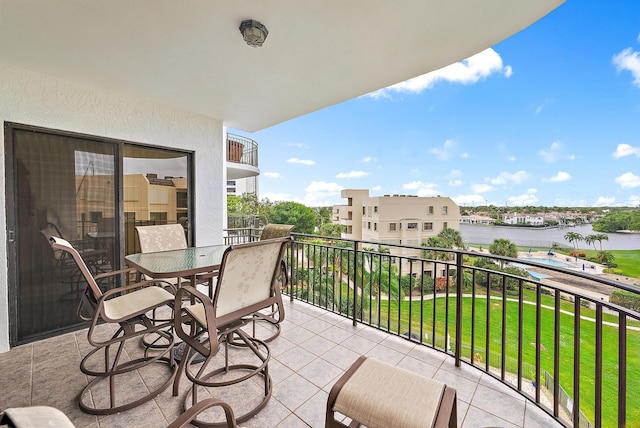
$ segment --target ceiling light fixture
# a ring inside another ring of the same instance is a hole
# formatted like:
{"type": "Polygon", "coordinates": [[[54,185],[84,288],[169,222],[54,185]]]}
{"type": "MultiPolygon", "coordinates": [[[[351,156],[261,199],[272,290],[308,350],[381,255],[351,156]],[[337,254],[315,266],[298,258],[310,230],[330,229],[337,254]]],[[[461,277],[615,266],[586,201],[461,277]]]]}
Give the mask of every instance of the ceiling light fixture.
{"type": "Polygon", "coordinates": [[[241,21],[239,29],[245,41],[249,46],[256,47],[261,47],[264,42],[267,38],[268,32],[267,28],[260,22],[252,19],[241,21]]]}

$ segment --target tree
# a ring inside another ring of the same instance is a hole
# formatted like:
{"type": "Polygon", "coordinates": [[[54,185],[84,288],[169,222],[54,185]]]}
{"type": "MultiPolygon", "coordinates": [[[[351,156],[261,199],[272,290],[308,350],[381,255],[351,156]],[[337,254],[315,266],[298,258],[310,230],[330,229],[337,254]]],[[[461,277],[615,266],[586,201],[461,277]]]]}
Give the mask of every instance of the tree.
{"type": "Polygon", "coordinates": [[[578,243],[583,240],[584,240],[584,237],[580,234],[576,232],[570,231],[570,232],[565,233],[564,238],[572,244],[573,244],[575,254],[577,254],[578,250],[578,243]]]}
{"type": "MultiPolygon", "coordinates": [[[[494,255],[516,258],[518,254],[517,247],[514,243],[507,239],[503,238],[499,238],[494,240],[492,244],[489,247],[489,252],[494,255]]],[[[504,261],[500,260],[500,266],[503,267],[504,265],[504,261]]]]}
{"type": "Polygon", "coordinates": [[[313,233],[316,222],[316,215],[314,210],[302,204],[294,202],[279,202],[281,203],[276,203],[270,211],[270,222],[274,223],[296,225],[295,232],[309,234],[313,233]]]}
{"type": "Polygon", "coordinates": [[[615,256],[609,251],[600,251],[597,256],[598,262],[607,266],[615,260],[615,256]]]}
{"type": "Polygon", "coordinates": [[[460,232],[457,230],[449,228],[443,228],[438,234],[437,236],[445,240],[447,247],[452,249],[455,248],[464,248],[464,243],[461,236],[460,232]]]}
{"type": "Polygon", "coordinates": [[[241,199],[239,196],[233,195],[227,195],[227,215],[235,215],[242,214],[241,207],[241,199]]]}
{"type": "Polygon", "coordinates": [[[322,236],[331,237],[341,237],[341,233],[345,230],[345,226],[338,224],[328,223],[324,223],[319,226],[318,235],[322,236]]]}
{"type": "Polygon", "coordinates": [[[599,242],[600,250],[601,251],[603,250],[602,246],[602,242],[603,240],[607,240],[609,239],[607,234],[592,234],[584,237],[585,242],[590,245],[591,244],[593,244],[595,252],[596,251],[597,251],[595,244],[596,241],[599,242]]]}

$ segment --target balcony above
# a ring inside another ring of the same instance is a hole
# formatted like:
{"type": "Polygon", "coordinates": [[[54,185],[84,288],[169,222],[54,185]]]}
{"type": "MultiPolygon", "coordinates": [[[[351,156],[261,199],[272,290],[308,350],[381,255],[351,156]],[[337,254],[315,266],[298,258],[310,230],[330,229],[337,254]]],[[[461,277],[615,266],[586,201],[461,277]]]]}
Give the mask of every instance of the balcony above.
{"type": "Polygon", "coordinates": [[[258,145],[256,141],[248,138],[233,134],[227,134],[227,179],[232,180],[256,176],[260,174],[258,166],[258,145]]]}

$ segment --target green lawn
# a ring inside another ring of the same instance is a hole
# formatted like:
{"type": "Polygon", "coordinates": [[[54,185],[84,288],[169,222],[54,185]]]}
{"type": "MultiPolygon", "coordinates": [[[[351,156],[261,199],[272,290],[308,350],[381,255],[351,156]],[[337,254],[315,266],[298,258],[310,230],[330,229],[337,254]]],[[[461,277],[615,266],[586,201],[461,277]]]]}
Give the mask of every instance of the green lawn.
{"type": "MultiPolygon", "coordinates": [[[[503,301],[491,299],[488,315],[486,299],[476,299],[475,319],[472,319],[471,298],[463,298],[462,352],[466,358],[470,358],[472,323],[477,327],[474,333],[474,353],[479,353],[485,362],[487,357],[486,326],[487,314],[490,318],[488,350],[492,367],[501,367],[503,301]]],[[[384,329],[390,320],[390,329],[396,331],[400,319],[400,332],[404,334],[409,328],[409,311],[411,311],[411,331],[421,335],[421,318],[423,341],[425,332],[429,335],[428,344],[433,340],[433,329],[435,324],[436,345],[441,347],[446,336],[445,325],[445,298],[437,298],[435,320],[432,300],[424,301],[421,307],[420,301],[402,302],[400,309],[396,302],[380,301],[381,324],[384,329]]],[[[617,408],[613,403],[618,403],[618,327],[604,325],[603,330],[603,426],[617,426],[617,408]]],[[[594,421],[595,395],[595,322],[580,320],[580,408],[590,421],[594,421]]],[[[574,319],[572,315],[562,313],[560,317],[560,342],[559,346],[560,366],[560,384],[570,396],[574,396],[573,368],[574,362],[574,319]]],[[[506,372],[516,373],[518,349],[518,302],[506,302],[506,330],[505,353],[508,358],[504,363],[506,372]]],[[[553,340],[555,323],[554,309],[541,309],[541,367],[553,375],[553,361],[555,353],[553,340]]],[[[640,331],[627,331],[627,392],[640,391],[640,331]]],[[[523,363],[535,366],[535,305],[523,305],[523,342],[522,355],[523,363]]],[[[640,424],[640,406],[636,400],[627,400],[627,422],[631,427],[640,424]]],[[[455,337],[455,296],[449,299],[448,331],[453,344],[455,337]]],[[[581,316],[595,318],[595,311],[581,307],[581,316]]],[[[524,369],[521,376],[530,379],[532,375],[524,369]]]]}

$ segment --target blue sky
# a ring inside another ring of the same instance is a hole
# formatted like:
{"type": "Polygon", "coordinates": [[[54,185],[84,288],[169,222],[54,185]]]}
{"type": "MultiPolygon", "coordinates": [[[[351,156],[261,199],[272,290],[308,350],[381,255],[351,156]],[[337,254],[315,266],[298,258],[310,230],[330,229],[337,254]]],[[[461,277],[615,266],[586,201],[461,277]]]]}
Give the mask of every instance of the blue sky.
{"type": "Polygon", "coordinates": [[[370,189],[371,195],[398,194],[451,197],[460,207],[490,204],[505,206],[541,205],[550,206],[640,206],[640,0],[569,0],[538,22],[497,45],[466,60],[437,71],[248,135],[260,144],[260,197],[273,201],[292,200],[314,207],[341,203],[340,190],[344,188],[370,189]]]}

